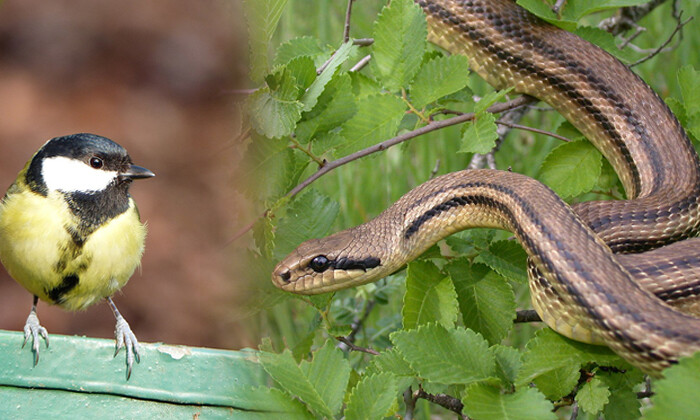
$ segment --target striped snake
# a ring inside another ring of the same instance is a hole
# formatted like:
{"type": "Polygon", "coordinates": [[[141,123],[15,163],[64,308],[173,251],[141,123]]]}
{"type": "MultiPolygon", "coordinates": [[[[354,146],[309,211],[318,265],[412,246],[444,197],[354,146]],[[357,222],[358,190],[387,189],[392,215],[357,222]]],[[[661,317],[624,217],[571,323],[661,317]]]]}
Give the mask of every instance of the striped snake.
{"type": "Polygon", "coordinates": [[[323,238],[306,241],[275,267],[272,277],[277,286],[292,293],[309,294],[328,292],[374,281],[395,272],[443,237],[470,227],[500,228],[513,232],[529,256],[531,297],[534,307],[549,327],[575,340],[606,345],[641,370],[655,374],[679,358],[700,350],[700,319],[696,294],[700,294],[700,238],[691,239],[700,231],[700,165],[697,154],[685,132],[663,101],[636,75],[611,55],[570,33],[543,22],[509,0],[415,0],[427,16],[430,40],[452,53],[468,55],[471,68],[497,89],[509,87],[547,102],[573,124],[604,154],[620,177],[628,200],[582,202],[571,208],[545,185],[520,174],[490,170],[466,170],[437,177],[415,188],[374,219],[365,224],[323,238]]]}

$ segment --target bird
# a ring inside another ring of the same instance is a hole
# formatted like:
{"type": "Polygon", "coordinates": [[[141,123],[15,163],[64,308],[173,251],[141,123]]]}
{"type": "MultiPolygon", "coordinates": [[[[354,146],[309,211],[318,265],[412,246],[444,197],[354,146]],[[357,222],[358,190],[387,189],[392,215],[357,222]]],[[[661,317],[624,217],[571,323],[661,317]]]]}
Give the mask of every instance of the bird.
{"type": "Polygon", "coordinates": [[[31,337],[35,367],[39,360],[40,336],[49,347],[48,331],[40,324],[37,314],[37,304],[39,300],[73,311],[82,310],[104,299],[108,303],[116,319],[115,335],[116,341],[114,358],[123,347],[126,353],[126,380],[130,378],[134,360],[140,363],[139,344],[128,323],[116,307],[112,296],[124,286],[140,264],[145,244],[146,230],[129,190],[132,181],[156,176],[149,170],[134,164],[124,147],[107,138],[87,132],[51,138],[28,161],[0,202],[0,260],[10,276],[33,295],[33,304],[24,328],[24,346],[31,337]]]}

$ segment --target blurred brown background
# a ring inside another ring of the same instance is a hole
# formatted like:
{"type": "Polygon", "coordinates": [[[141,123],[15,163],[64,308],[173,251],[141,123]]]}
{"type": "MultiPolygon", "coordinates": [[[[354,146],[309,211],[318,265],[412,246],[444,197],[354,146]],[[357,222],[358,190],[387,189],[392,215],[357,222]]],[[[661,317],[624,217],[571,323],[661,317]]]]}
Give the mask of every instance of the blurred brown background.
{"type": "MultiPolygon", "coordinates": [[[[246,67],[244,29],[237,0],[101,1],[87,0],[73,1],[5,0],[0,7],[0,188],[3,193],[32,154],[49,138],[77,132],[91,132],[109,137],[127,148],[134,162],[157,173],[157,178],[135,182],[131,191],[150,230],[141,269],[114,299],[140,341],[231,348],[255,344],[233,317],[238,300],[236,278],[227,265],[237,245],[226,245],[235,232],[246,221],[239,217],[233,172],[240,150],[234,145],[240,126],[236,96],[229,91],[240,87],[246,67]]],[[[113,338],[114,318],[108,306],[100,303],[83,312],[73,314],[40,302],[37,315],[50,334],[72,334],[113,338]]],[[[21,330],[31,307],[31,295],[0,270],[0,329],[21,330]]]]}

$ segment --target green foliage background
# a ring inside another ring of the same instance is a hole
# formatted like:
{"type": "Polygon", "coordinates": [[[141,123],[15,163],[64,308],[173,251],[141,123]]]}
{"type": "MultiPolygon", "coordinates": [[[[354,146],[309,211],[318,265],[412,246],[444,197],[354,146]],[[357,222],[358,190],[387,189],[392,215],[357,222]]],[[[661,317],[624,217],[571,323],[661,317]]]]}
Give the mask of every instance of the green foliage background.
{"type": "MultiPolygon", "coordinates": [[[[375,38],[373,47],[360,47],[341,43],[346,1],[280,0],[246,1],[251,37],[251,79],[259,89],[247,99],[253,129],[245,160],[248,165],[247,193],[260,212],[271,209],[254,227],[249,269],[255,281],[251,310],[260,310],[253,327],[262,338],[262,363],[275,382],[275,389],[264,391],[280,401],[279,410],[303,417],[379,418],[406,411],[401,394],[408,388],[448,394],[462,401],[464,412],[474,419],[568,418],[573,402],[580,409],[579,418],[639,418],[643,407],[648,418],[660,418],[661,406],[679,410],[674,418],[691,418],[673,391],[684,385],[685,395],[699,372],[697,357],[677,365],[658,386],[659,395],[650,401],[636,398],[644,376],[605,348],[576,343],[536,324],[512,324],[516,308],[530,308],[524,252],[504,231],[474,230],[454,235],[402,271],[382,281],[330,295],[302,299],[276,290],[269,281],[273,265],[303,241],[368,221],[409,190],[433,176],[466,168],[473,152],[487,152],[493,145],[495,125],[483,102],[503,99],[475,75],[467,75],[463,57],[452,57],[425,43],[425,26],[409,0],[394,0],[389,9],[383,0],[357,0],[353,6],[351,38],[375,38]],[[446,128],[336,169],[289,201],[284,195],[318,168],[318,162],[337,158],[423,125],[416,113],[406,114],[408,106],[401,93],[424,117],[444,107],[480,114],[476,122],[446,128]],[[333,337],[347,335],[358,320],[363,320],[354,344],[381,352],[376,356],[360,352],[342,353],[333,337]],[[366,54],[373,54],[370,65],[355,75],[347,71],[366,54]],[[282,403],[284,393],[299,398],[292,403],[282,403]],[[315,71],[337,50],[321,74],[315,71]],[[472,94],[485,98],[474,105],[472,94]]],[[[578,141],[564,144],[557,139],[524,131],[512,131],[496,156],[497,166],[540,179],[571,202],[624,196],[616,176],[599,154],[553,111],[530,111],[521,124],[556,132],[578,141]]],[[[692,135],[700,135],[700,75],[692,68],[700,69],[700,22],[693,21],[684,29],[684,39],[673,51],[662,53],[634,69],[668,102],[692,135]]],[[[638,1],[568,1],[562,26],[609,45],[611,40],[588,28],[612,13],[608,7],[642,3],[638,1]],[[599,5],[606,12],[590,15],[585,8],[599,5]]],[[[675,28],[668,3],[638,23],[648,30],[633,42],[641,48],[656,48],[675,28]]],[[[420,399],[414,417],[424,418],[447,411],[420,399]]],[[[698,16],[700,5],[692,1],[682,1],[683,16],[698,16]]],[[[626,50],[615,54],[631,62],[644,55],[626,50]]],[[[538,9],[542,2],[522,1],[538,9]]]]}

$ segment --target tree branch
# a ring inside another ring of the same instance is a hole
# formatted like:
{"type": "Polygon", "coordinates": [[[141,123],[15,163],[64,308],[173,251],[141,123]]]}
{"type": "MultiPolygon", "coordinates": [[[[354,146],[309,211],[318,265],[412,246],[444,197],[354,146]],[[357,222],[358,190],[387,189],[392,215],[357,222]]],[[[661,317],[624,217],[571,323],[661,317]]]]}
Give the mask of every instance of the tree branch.
{"type": "Polygon", "coordinates": [[[380,353],[374,349],[361,347],[356,345],[345,337],[340,336],[336,336],[335,339],[346,345],[349,350],[352,351],[357,351],[366,353],[374,355],[379,355],[380,353]]]}
{"type": "Polygon", "coordinates": [[[679,20],[683,16],[679,14],[677,24],[674,30],[665,42],[663,43],[656,49],[646,56],[628,65],[629,68],[636,66],[650,59],[658,54],[663,51],[666,46],[671,42],[677,33],[688,23],[694,18],[692,16],[684,21],[679,20]]]}
{"type": "Polygon", "coordinates": [[[446,394],[431,394],[426,392],[420,387],[413,395],[415,399],[421,398],[443,407],[457,414],[462,418],[465,418],[462,413],[463,408],[463,404],[460,399],[451,396],[446,394]]]}
{"type": "Polygon", "coordinates": [[[343,41],[345,43],[349,41],[350,35],[349,37],[350,31],[350,23],[352,7],[354,0],[348,0],[348,2],[347,6],[344,26],[343,41]]]}

